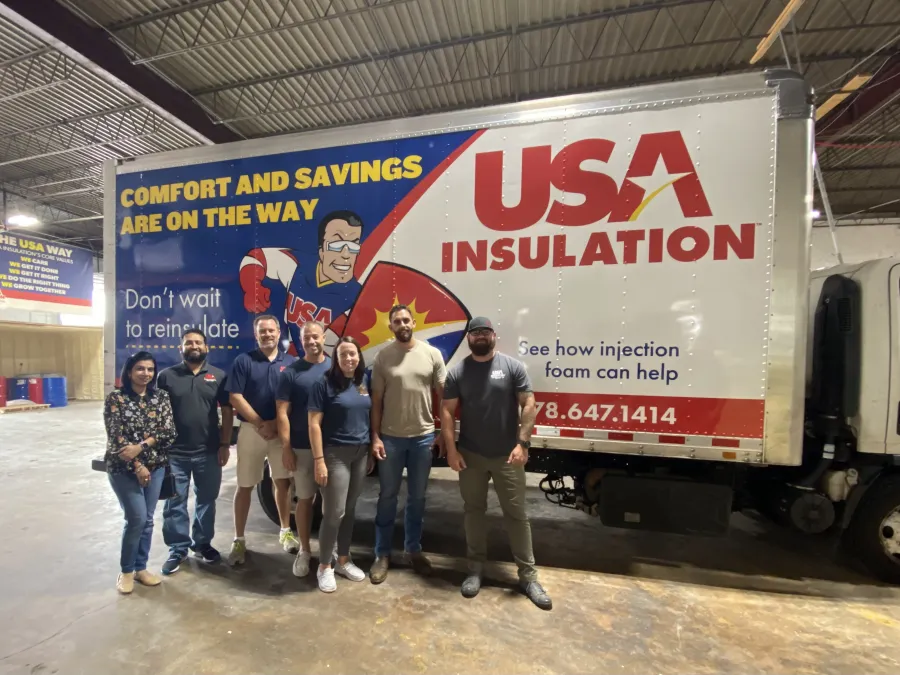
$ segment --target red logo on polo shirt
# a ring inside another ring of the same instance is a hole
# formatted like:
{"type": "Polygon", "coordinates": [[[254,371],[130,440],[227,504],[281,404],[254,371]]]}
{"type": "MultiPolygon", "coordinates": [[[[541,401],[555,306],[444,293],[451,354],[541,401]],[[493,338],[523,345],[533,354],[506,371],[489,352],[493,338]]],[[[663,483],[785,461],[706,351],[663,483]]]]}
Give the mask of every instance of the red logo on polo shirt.
{"type": "Polygon", "coordinates": [[[205,375],[204,380],[207,381],[212,382],[216,382],[216,379],[214,375],[210,373],[209,373],[205,375]]]}
{"type": "Polygon", "coordinates": [[[280,372],[283,372],[285,370],[285,366],[281,366],[280,368],[280,372]]]}

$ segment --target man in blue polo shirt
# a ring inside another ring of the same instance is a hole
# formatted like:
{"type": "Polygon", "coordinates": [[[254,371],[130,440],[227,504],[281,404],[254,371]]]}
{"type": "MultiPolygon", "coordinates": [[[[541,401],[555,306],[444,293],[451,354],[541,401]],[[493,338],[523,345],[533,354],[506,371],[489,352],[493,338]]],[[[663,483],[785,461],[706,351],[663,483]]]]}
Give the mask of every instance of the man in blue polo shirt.
{"type": "Polygon", "coordinates": [[[280,328],[279,321],[273,315],[261,315],[254,320],[254,331],[258,348],[250,352],[239,355],[234,361],[228,383],[231,403],[241,422],[237,442],[237,487],[233,502],[235,535],[228,561],[233,565],[244,563],[246,548],[244,532],[249,512],[253,489],[263,479],[265,462],[268,460],[281,527],[279,540],[285,551],[296,553],[300,547],[290,528],[290,472],[283,466],[281,446],[277,431],[275,398],[280,374],[297,359],[279,350],[280,328]]]}
{"type": "Polygon", "coordinates": [[[323,378],[331,365],[331,359],[325,355],[325,325],[316,321],[307,321],[299,331],[304,357],[289,366],[281,376],[276,400],[278,429],[282,446],[283,464],[287,470],[293,472],[295,494],[297,498],[296,517],[297,532],[300,540],[300,548],[293,565],[293,574],[298,577],[306,577],[309,572],[310,556],[310,541],[313,499],[318,488],[315,480],[314,467],[310,446],[307,405],[310,393],[315,383],[323,378]]]}

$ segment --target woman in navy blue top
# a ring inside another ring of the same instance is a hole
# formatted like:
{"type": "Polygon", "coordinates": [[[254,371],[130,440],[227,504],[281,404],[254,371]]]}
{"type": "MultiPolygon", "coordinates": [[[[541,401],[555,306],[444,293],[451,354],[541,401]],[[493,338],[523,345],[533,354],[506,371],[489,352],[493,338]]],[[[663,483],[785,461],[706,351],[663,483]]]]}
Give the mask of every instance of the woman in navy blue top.
{"type": "Polygon", "coordinates": [[[316,479],[323,497],[323,518],[319,530],[319,565],[317,576],[320,591],[331,592],[336,590],[335,573],[353,581],[363,581],[366,574],[350,560],[349,552],[355,517],[355,507],[366,476],[370,444],[370,422],[371,400],[369,394],[370,384],[359,345],[352,337],[342,337],[333,354],[332,364],[325,376],[314,385],[310,393],[307,407],[310,442],[316,479]],[[337,561],[332,569],[331,565],[336,542],[337,561]]]}

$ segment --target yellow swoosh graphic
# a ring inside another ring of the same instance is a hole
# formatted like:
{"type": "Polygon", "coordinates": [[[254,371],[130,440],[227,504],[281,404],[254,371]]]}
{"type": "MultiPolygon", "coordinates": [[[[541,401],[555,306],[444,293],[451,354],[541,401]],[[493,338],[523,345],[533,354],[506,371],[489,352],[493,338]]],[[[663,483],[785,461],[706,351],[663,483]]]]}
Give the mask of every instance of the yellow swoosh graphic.
{"type": "Polygon", "coordinates": [[[645,208],[658,194],[678,180],[686,176],[682,175],[666,183],[648,195],[640,204],[629,218],[629,222],[637,220],[640,214],[645,208]]]}

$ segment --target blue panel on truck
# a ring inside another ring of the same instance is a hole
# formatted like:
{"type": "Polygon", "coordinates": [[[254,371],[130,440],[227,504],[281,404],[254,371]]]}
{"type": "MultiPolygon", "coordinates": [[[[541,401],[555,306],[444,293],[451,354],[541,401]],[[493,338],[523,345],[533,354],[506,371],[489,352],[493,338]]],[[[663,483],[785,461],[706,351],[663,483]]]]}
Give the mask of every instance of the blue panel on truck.
{"type": "MultiPolygon", "coordinates": [[[[337,330],[361,292],[360,278],[410,206],[478,135],[476,130],[430,136],[269,155],[117,175],[116,186],[116,374],[129,354],[144,348],[154,353],[161,369],[180,361],[180,334],[187,327],[200,327],[208,336],[211,363],[227,369],[237,354],[255,346],[251,320],[260,313],[272,313],[283,321],[285,345],[302,355],[298,328],[306,321],[317,320],[337,330]]],[[[380,277],[407,274],[410,284],[434,281],[412,270],[392,266],[380,277]]],[[[462,333],[443,338],[452,353],[462,333]]]]}

